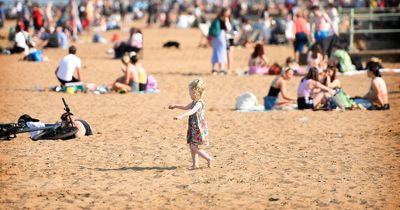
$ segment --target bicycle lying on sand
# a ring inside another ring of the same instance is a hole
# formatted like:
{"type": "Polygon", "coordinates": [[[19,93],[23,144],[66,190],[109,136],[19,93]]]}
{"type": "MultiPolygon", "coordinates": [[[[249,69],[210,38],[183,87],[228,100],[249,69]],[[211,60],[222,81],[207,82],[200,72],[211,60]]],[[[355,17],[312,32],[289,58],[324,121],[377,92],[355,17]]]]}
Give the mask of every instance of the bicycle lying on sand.
{"type": "Polygon", "coordinates": [[[0,124],[0,140],[5,140],[7,141],[16,138],[17,134],[24,133],[34,133],[34,135],[31,135],[31,139],[35,141],[38,140],[53,140],[60,139],[64,140],[73,138],[78,131],[77,127],[73,127],[73,123],[71,118],[72,114],[64,98],[62,99],[64,106],[64,113],[62,116],[65,118],[63,122],[52,124],[46,124],[40,123],[41,127],[34,124],[39,122],[39,120],[32,118],[28,115],[24,114],[19,118],[17,123],[0,124]]]}

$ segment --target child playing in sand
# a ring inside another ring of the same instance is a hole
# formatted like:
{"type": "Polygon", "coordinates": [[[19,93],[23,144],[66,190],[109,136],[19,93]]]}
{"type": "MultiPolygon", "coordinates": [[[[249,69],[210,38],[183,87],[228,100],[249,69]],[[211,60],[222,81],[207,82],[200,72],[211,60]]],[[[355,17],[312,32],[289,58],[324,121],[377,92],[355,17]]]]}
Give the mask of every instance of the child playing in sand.
{"type": "Polygon", "coordinates": [[[203,99],[205,88],[205,82],[201,79],[196,79],[189,84],[189,92],[190,96],[193,101],[186,105],[179,105],[175,104],[169,106],[169,109],[174,109],[176,108],[188,111],[173,118],[178,121],[184,117],[189,116],[188,124],[187,139],[191,153],[192,160],[193,164],[192,167],[193,169],[198,168],[198,155],[207,160],[208,164],[210,168],[212,159],[204,150],[199,148],[200,145],[208,146],[209,143],[206,139],[208,132],[207,126],[205,120],[205,105],[203,99]]]}

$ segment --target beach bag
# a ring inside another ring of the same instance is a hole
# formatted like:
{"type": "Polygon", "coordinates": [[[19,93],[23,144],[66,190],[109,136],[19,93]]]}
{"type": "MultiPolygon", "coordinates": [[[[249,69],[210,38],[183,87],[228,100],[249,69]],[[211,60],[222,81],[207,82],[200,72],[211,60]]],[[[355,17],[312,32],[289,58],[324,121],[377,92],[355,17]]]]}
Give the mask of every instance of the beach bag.
{"type": "Polygon", "coordinates": [[[218,37],[220,35],[221,31],[220,21],[218,19],[214,19],[216,20],[212,21],[211,26],[210,26],[208,35],[214,37],[218,37]]]}
{"type": "Polygon", "coordinates": [[[27,56],[27,60],[30,61],[40,62],[43,61],[42,51],[38,50],[37,50],[33,52],[32,52],[27,56]]]}
{"type": "Polygon", "coordinates": [[[146,91],[150,91],[158,89],[157,88],[157,82],[155,78],[151,75],[150,74],[147,78],[147,80],[146,91]]]}
{"type": "Polygon", "coordinates": [[[258,104],[257,98],[256,97],[253,93],[247,92],[241,95],[236,98],[236,102],[235,106],[236,110],[250,110],[257,106],[258,104]]]}
{"type": "Polygon", "coordinates": [[[32,48],[36,46],[36,45],[32,37],[33,36],[30,36],[27,32],[23,32],[25,39],[26,43],[30,49],[31,48],[32,48]]]}
{"type": "Polygon", "coordinates": [[[352,108],[353,101],[350,98],[343,90],[339,89],[336,93],[332,98],[333,105],[340,108],[341,109],[348,109],[352,108]]]}

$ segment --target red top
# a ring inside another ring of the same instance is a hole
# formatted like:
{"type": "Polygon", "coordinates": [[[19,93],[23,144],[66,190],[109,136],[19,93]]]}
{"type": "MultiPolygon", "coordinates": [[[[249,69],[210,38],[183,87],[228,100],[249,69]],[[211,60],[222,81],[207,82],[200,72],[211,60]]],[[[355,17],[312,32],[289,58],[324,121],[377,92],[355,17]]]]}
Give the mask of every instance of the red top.
{"type": "Polygon", "coordinates": [[[34,9],[33,14],[33,18],[36,19],[38,25],[41,26],[43,25],[43,15],[42,15],[40,10],[38,9],[34,9]]]}
{"type": "Polygon", "coordinates": [[[302,33],[302,32],[308,35],[309,33],[308,23],[307,23],[306,19],[302,17],[299,17],[294,20],[294,32],[297,33],[302,33]]]}

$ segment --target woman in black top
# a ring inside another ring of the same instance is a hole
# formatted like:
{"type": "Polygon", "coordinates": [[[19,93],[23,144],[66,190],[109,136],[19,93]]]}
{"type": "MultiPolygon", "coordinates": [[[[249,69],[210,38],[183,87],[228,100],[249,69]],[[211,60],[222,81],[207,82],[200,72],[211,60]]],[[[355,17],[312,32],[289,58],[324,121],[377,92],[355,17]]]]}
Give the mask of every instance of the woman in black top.
{"type": "Polygon", "coordinates": [[[294,73],[292,69],[287,67],[283,70],[283,73],[275,78],[272,83],[269,90],[268,94],[264,99],[264,106],[266,110],[270,110],[271,109],[275,106],[279,93],[281,93],[283,99],[290,101],[296,101],[296,97],[291,97],[287,94],[286,85],[286,81],[288,81],[292,78],[294,73]]]}

